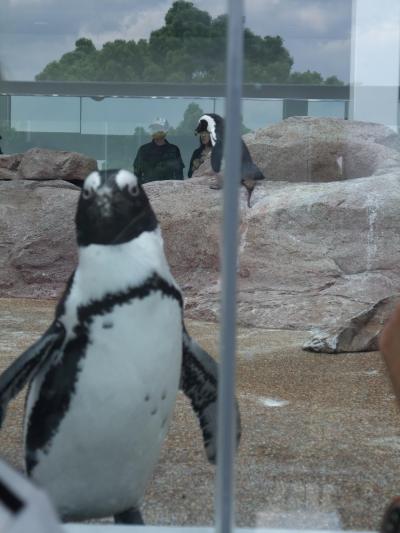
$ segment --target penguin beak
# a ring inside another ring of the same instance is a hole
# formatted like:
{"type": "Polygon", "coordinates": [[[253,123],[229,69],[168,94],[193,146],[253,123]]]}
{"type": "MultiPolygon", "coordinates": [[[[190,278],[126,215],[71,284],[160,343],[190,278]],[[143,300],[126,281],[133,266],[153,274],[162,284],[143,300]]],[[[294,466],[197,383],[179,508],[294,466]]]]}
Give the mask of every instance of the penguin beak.
{"type": "Polygon", "coordinates": [[[111,191],[108,187],[104,187],[104,193],[102,190],[102,194],[98,195],[96,203],[102,214],[104,216],[108,218],[112,216],[111,201],[111,194],[110,196],[111,191]]]}

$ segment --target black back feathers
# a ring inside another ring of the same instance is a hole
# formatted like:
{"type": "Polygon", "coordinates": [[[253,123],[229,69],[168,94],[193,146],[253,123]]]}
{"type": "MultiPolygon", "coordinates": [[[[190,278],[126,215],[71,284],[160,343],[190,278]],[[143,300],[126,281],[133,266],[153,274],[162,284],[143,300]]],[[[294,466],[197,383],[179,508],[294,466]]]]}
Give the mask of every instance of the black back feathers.
{"type": "MultiPolygon", "coordinates": [[[[212,144],[211,159],[211,166],[214,172],[220,172],[222,165],[224,146],[224,119],[220,116],[213,113],[201,115],[195,132],[200,133],[206,130],[210,135],[212,144]]],[[[250,207],[250,196],[255,186],[255,182],[265,179],[265,176],[254,162],[246,145],[242,139],[241,177],[241,182],[245,187],[248,193],[248,204],[250,207]]]]}

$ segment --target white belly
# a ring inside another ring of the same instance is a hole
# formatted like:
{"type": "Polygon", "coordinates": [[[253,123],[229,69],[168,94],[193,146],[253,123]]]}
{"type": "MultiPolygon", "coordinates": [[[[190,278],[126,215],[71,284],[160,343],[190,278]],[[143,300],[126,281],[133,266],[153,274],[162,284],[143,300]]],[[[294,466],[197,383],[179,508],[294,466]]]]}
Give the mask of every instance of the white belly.
{"type": "MultiPolygon", "coordinates": [[[[115,308],[111,314],[96,317],[90,327],[90,341],[85,358],[81,361],[76,389],[68,410],[51,442],[47,451],[40,451],[32,476],[38,483],[46,488],[61,515],[69,519],[108,516],[140,504],[149,477],[152,473],[173,411],[180,377],[182,341],[181,311],[177,301],[156,292],[143,299],[115,308]]],[[[28,403],[28,415],[37,394],[37,387],[33,386],[28,403]]]]}

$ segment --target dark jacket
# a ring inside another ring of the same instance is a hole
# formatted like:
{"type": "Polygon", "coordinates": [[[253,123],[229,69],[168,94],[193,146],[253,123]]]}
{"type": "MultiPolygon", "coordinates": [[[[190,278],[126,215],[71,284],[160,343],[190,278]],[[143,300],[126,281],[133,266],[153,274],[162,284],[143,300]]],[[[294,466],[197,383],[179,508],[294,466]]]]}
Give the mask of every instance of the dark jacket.
{"type": "Polygon", "coordinates": [[[200,147],[195,150],[194,151],[191,157],[188,173],[188,178],[192,177],[194,171],[204,162],[206,155],[205,149],[212,146],[210,141],[209,145],[204,145],[200,140],[200,147]]]}
{"type": "Polygon", "coordinates": [[[162,180],[183,180],[183,172],[184,164],[182,160],[179,148],[175,145],[171,144],[167,141],[162,146],[158,145],[153,141],[141,146],[138,151],[133,165],[135,175],[139,178],[141,183],[162,180]]]}

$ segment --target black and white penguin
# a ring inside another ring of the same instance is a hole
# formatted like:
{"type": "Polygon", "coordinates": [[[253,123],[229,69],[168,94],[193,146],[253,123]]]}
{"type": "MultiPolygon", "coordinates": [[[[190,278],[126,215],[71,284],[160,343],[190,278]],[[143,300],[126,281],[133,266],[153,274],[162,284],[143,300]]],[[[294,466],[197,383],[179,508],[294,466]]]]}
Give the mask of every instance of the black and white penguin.
{"type": "MultiPolygon", "coordinates": [[[[116,523],[143,523],[140,508],[146,485],[156,463],[172,414],[179,387],[189,397],[200,422],[208,460],[216,462],[216,422],[217,364],[188,334],[184,326],[182,295],[171,273],[163,251],[163,242],[158,222],[144,191],[133,174],[125,170],[91,173],[85,180],[78,203],[76,222],[78,249],[78,264],[55,311],[54,321],[40,339],[22,354],[0,377],[0,422],[4,417],[8,402],[29,382],[25,413],[24,436],[26,473],[48,492],[63,520],[82,520],[113,515],[116,523]]],[[[238,440],[240,433],[240,422],[238,413],[238,440]]]]}
{"type": "MultiPolygon", "coordinates": [[[[201,115],[194,133],[198,134],[203,131],[207,131],[210,135],[210,139],[212,144],[211,159],[211,166],[214,172],[219,173],[221,169],[222,165],[224,145],[224,120],[220,115],[213,113],[201,115]]],[[[254,162],[246,145],[242,139],[241,183],[247,189],[248,197],[247,204],[250,208],[250,199],[255,186],[256,182],[261,180],[266,179],[262,172],[254,162]]]]}

